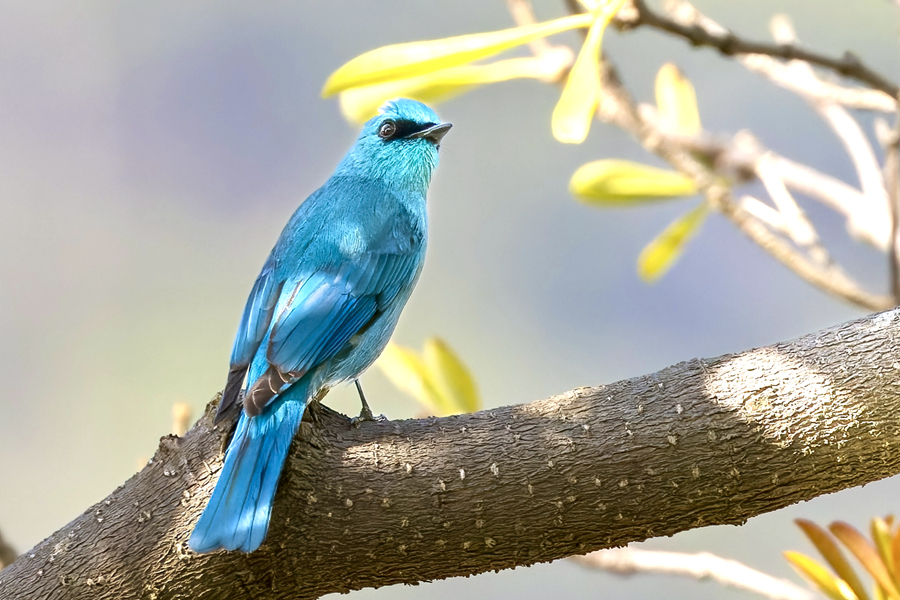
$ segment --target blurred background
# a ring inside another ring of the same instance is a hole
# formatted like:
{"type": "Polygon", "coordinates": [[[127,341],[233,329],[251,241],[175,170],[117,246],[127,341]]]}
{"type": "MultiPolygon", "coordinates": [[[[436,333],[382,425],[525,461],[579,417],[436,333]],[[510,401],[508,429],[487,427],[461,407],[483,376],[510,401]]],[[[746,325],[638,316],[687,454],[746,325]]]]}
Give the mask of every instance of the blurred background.
{"type": "MultiPolygon", "coordinates": [[[[170,428],[173,402],[189,403],[197,415],[224,383],[233,334],[251,284],[285,222],[301,200],[322,183],[356,137],[333,101],[320,100],[319,91],[327,75],[351,57],[380,45],[511,27],[503,1],[255,2],[157,0],[151,2],[0,0],[0,381],[0,531],[22,553],[130,478],[170,428]]],[[[430,238],[427,266],[393,339],[416,348],[430,335],[443,336],[473,369],[487,407],[530,401],[578,387],[649,373],[684,359],[721,355],[798,336],[863,315],[803,283],[714,214],[673,271],[652,287],[639,281],[634,262],[642,247],[696,200],[628,210],[601,210],[578,204],[566,191],[569,176],[583,162],[608,156],[655,162],[622,132],[598,125],[581,147],[553,142],[548,123],[559,89],[530,81],[490,85],[437,108],[453,124],[429,198],[430,238]]],[[[651,102],[655,72],[666,61],[675,61],[696,86],[703,124],[715,132],[751,128],[770,148],[857,185],[853,168],[835,138],[800,99],[712,53],[650,31],[622,34],[610,30],[604,45],[638,99],[651,102]]],[[[887,0],[757,0],[750,2],[703,0],[699,8],[743,35],[766,39],[769,16],[782,11],[793,17],[801,41],[835,56],[850,48],[887,76],[898,79],[898,12],[887,0]]],[[[642,547],[715,552],[779,576],[796,578],[780,554],[786,549],[812,550],[790,520],[802,516],[824,523],[841,518],[863,528],[871,515],[897,512],[900,481],[894,478],[755,518],[742,527],[712,527],[647,542],[642,547]]],[[[496,574],[354,593],[357,598],[448,598],[463,594],[496,598],[697,597],[751,597],[716,585],[651,575],[624,579],[560,562],[496,574]]],[[[828,245],[860,281],[886,292],[887,268],[884,257],[847,239],[838,218],[809,206],[828,245]]],[[[392,419],[409,418],[420,409],[374,369],[363,378],[374,409],[392,419]]],[[[345,413],[358,410],[354,390],[334,390],[326,402],[345,413]]],[[[539,19],[564,14],[562,0],[535,0],[539,19]]],[[[553,39],[578,44],[578,33],[553,39]]]]}

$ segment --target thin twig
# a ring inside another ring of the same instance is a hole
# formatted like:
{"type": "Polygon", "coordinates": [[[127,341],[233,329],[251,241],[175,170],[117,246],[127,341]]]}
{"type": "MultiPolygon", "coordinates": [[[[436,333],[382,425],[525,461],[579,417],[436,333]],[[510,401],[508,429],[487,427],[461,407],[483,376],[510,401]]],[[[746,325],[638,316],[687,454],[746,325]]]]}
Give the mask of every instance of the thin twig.
{"type": "Polygon", "coordinates": [[[859,88],[852,88],[819,79],[812,82],[797,82],[794,65],[765,55],[752,54],[743,56],[742,63],[750,70],[761,74],[777,85],[796,93],[803,92],[815,99],[842,105],[850,108],[888,113],[897,112],[897,103],[889,96],[882,91],[859,88]]]}
{"type": "Polygon", "coordinates": [[[785,236],[789,235],[784,219],[779,212],[759,199],[749,195],[744,195],[739,200],[739,206],[744,210],[765,224],[773,230],[785,236]]]}
{"type": "MultiPolygon", "coordinates": [[[[768,155],[783,182],[792,190],[820,201],[846,218],[848,231],[853,237],[887,252],[889,233],[883,215],[876,215],[869,211],[858,210],[868,202],[860,191],[842,181],[808,166],[781,156],[767,149],[748,131],[740,131],[731,138],[723,138],[705,134],[687,137],[667,134],[668,139],[704,160],[716,173],[738,182],[749,181],[755,177],[756,164],[763,155],[768,155]]],[[[646,121],[649,117],[650,110],[641,110],[640,114],[646,121]]]]}
{"type": "Polygon", "coordinates": [[[788,235],[798,246],[806,251],[810,257],[817,265],[824,266],[830,265],[832,261],[826,249],[822,246],[818,234],[806,215],[787,188],[772,159],[769,155],[763,155],[757,164],[757,174],[776,206],[783,220],[784,227],[788,235]]]}
{"type": "Polygon", "coordinates": [[[728,186],[713,174],[684,148],[670,140],[655,127],[643,119],[608,60],[602,60],[601,69],[603,93],[597,115],[601,120],[612,123],[634,135],[647,150],[660,156],[681,172],[691,177],[713,207],[717,209],[754,242],[806,281],[838,297],[869,310],[882,310],[894,305],[892,299],[865,291],[836,265],[817,265],[811,262],[793,248],[788,242],[771,232],[768,227],[742,208],[734,198],[728,186]]]}
{"type": "MultiPolygon", "coordinates": [[[[873,227],[881,230],[890,209],[881,168],[871,143],[859,124],[850,114],[848,110],[834,102],[811,95],[806,91],[822,81],[808,62],[792,61],[797,93],[808,102],[838,137],[855,167],[863,194],[863,202],[856,204],[853,209],[853,215],[867,215],[861,219],[856,216],[857,226],[863,221],[873,227]]],[[[798,40],[792,23],[787,15],[776,15],[770,22],[770,29],[775,40],[781,44],[796,44],[798,40]]]]}
{"type": "MultiPolygon", "coordinates": [[[[601,87],[603,91],[596,114],[601,121],[613,124],[635,136],[645,149],[661,157],[678,170],[692,178],[711,205],[718,210],[749,238],[803,279],[830,294],[869,310],[882,310],[894,305],[892,299],[865,291],[835,264],[814,264],[760,220],[742,207],[732,194],[719,170],[722,165],[719,159],[733,154],[741,158],[731,163],[741,180],[756,172],[756,163],[763,152],[753,144],[735,143],[728,147],[713,143],[704,148],[709,154],[697,150],[712,138],[702,135],[685,138],[668,134],[658,127],[655,119],[642,113],[635,104],[608,60],[601,58],[601,87]]],[[[827,199],[850,214],[855,213],[854,201],[862,195],[849,186],[801,165],[791,173],[781,173],[781,178],[788,186],[793,182],[790,176],[813,175],[819,180],[802,186],[814,192],[823,192],[827,199]],[[832,181],[838,183],[835,189],[827,189],[832,181]]],[[[637,23],[635,14],[645,5],[638,0],[626,5],[617,18],[622,19],[622,11],[629,16],[618,23],[637,23]]],[[[773,155],[772,159],[781,169],[794,163],[773,155]]]]}
{"type": "Polygon", "coordinates": [[[900,252],[898,248],[900,233],[900,118],[898,118],[893,129],[881,120],[876,120],[876,134],[885,150],[884,176],[887,193],[891,224],[890,230],[891,234],[889,246],[889,273],[891,285],[891,291],[896,304],[900,304],[900,252]]]}
{"type": "Polygon", "coordinates": [[[773,600],[813,600],[817,597],[810,591],[787,580],[777,578],[751,568],[737,561],[727,559],[708,553],[688,553],[655,551],[630,548],[621,548],[598,551],[584,556],[577,556],[570,559],[583,566],[627,576],[637,573],[652,573],[685,576],[700,580],[710,579],[718,583],[752,592],[773,600]]]}
{"type": "Polygon", "coordinates": [[[683,38],[695,46],[705,46],[714,48],[726,56],[745,54],[760,54],[788,60],[800,60],[829,69],[841,75],[858,81],[883,92],[895,99],[900,91],[900,87],[865,65],[857,56],[847,51],[841,59],[833,58],[789,44],[773,44],[744,40],[730,31],[712,31],[699,23],[684,24],[652,11],[643,0],[632,0],[637,13],[629,13],[628,20],[622,19],[617,20],[619,25],[631,28],[647,26],[662,30],[683,38]]]}

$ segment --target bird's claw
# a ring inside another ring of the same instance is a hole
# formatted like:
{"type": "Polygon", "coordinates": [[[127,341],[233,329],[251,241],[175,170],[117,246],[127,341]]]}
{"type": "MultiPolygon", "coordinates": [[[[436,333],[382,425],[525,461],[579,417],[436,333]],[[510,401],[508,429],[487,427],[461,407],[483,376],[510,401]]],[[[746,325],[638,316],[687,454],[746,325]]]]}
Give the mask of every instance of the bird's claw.
{"type": "Polygon", "coordinates": [[[364,407],[359,416],[351,418],[350,423],[351,427],[358,428],[364,422],[369,422],[382,423],[387,421],[388,419],[382,414],[375,416],[368,407],[364,407]]]}

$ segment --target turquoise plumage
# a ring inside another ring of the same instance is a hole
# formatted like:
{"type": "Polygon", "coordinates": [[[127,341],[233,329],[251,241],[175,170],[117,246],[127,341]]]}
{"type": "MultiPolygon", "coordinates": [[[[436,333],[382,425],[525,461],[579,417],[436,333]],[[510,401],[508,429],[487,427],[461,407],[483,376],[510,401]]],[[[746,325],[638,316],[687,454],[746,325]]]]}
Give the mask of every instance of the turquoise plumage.
{"type": "Polygon", "coordinates": [[[188,542],[195,552],[209,552],[220,548],[250,552],[259,547],[266,535],[276,488],[291,442],[310,400],[339,383],[356,379],[382,353],[423,267],[427,240],[426,193],[438,159],[439,144],[450,127],[424,104],[402,98],[384,105],[378,115],[366,123],[358,139],[329,180],[297,209],[284,229],[251,290],[233,347],[229,375],[216,420],[220,420],[240,407],[240,391],[244,389],[242,410],[235,433],[226,451],[224,465],[212,495],[188,542]]]}

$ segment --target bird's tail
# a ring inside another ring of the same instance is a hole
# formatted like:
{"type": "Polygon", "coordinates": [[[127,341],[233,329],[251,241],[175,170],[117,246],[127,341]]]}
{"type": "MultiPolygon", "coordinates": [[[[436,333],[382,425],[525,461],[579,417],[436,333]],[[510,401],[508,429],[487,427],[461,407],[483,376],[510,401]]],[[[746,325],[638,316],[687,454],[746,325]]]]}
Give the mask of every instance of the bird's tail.
{"type": "MultiPolygon", "coordinates": [[[[190,548],[197,553],[210,552],[219,548],[249,552],[256,550],[266,537],[273,500],[279,479],[292,439],[298,428],[308,401],[305,389],[291,389],[289,398],[282,397],[261,415],[250,417],[242,413],[235,433],[225,455],[224,465],[209,502],[197,523],[188,542],[190,548]]],[[[306,381],[302,380],[293,385],[305,388],[306,381]]]]}

